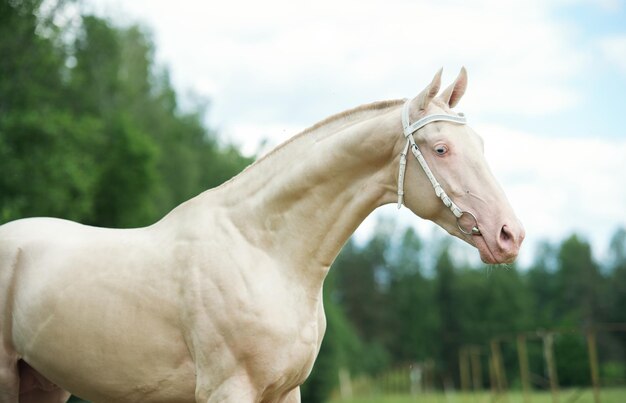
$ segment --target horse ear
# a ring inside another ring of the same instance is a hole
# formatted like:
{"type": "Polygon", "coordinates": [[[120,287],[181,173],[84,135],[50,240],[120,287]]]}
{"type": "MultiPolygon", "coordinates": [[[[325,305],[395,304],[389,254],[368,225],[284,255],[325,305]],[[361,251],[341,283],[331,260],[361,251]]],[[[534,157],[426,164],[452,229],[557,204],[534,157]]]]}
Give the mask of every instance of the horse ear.
{"type": "Polygon", "coordinates": [[[465,92],[467,85],[468,80],[467,75],[466,67],[462,67],[460,72],[454,83],[444,90],[438,98],[440,99],[451,108],[458,104],[459,101],[465,92]]]}
{"type": "Polygon", "coordinates": [[[432,101],[439,91],[441,84],[441,77],[443,69],[442,67],[435,75],[433,79],[429,85],[416,97],[416,101],[419,108],[419,110],[425,110],[431,101],[432,101]]]}

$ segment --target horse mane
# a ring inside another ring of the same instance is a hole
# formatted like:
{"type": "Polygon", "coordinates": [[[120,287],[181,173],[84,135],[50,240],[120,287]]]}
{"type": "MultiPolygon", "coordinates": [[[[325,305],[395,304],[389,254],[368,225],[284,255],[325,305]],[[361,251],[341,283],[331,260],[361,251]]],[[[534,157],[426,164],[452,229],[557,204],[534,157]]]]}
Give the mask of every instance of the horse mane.
{"type": "MultiPolygon", "coordinates": [[[[303,136],[334,123],[343,123],[342,127],[351,122],[355,118],[365,112],[374,111],[383,111],[389,108],[403,104],[405,100],[397,99],[393,100],[378,101],[362,105],[330,116],[297,134],[277,146],[269,152],[258,159],[253,163],[244,169],[242,173],[250,170],[257,166],[283,149],[290,144],[303,136]]],[[[238,174],[236,176],[226,181],[222,185],[227,185],[237,180],[238,174]]]]}
{"type": "Polygon", "coordinates": [[[386,100],[384,101],[378,101],[362,105],[330,116],[297,134],[276,147],[271,151],[257,160],[255,164],[264,160],[282,149],[289,144],[303,136],[333,123],[340,122],[345,123],[351,119],[358,116],[364,112],[375,111],[381,111],[402,104],[405,100],[386,100]]]}
{"type": "Polygon", "coordinates": [[[301,134],[305,134],[316,130],[331,123],[341,120],[347,120],[347,119],[363,112],[372,111],[377,111],[396,106],[404,102],[403,100],[388,100],[384,101],[379,101],[366,104],[333,115],[321,121],[306,129],[301,133],[295,136],[296,138],[301,134]]]}

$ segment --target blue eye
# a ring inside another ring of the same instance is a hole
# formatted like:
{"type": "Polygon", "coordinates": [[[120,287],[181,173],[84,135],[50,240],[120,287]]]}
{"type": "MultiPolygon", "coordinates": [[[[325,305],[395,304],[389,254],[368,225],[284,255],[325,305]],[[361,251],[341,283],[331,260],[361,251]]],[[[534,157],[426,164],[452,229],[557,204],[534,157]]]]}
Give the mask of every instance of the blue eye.
{"type": "Polygon", "coordinates": [[[440,144],[438,145],[436,145],[434,149],[436,153],[440,156],[441,156],[445,155],[448,151],[448,147],[446,145],[440,144]]]}

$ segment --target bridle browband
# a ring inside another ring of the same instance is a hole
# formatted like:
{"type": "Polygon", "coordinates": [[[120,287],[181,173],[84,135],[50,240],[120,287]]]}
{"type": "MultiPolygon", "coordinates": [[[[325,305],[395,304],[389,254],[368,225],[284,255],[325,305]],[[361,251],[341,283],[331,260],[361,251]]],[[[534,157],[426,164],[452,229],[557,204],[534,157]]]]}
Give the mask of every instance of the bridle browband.
{"type": "Polygon", "coordinates": [[[411,99],[407,99],[404,104],[402,114],[403,133],[407,141],[400,158],[398,182],[398,210],[403,205],[404,187],[404,176],[406,168],[406,158],[409,147],[433,186],[436,196],[441,199],[445,206],[448,207],[455,216],[457,220],[457,226],[462,233],[466,235],[481,235],[476,217],[470,212],[461,210],[451,199],[446,193],[433,174],[425,160],[414,139],[413,134],[428,124],[437,121],[445,121],[460,124],[466,124],[466,118],[461,112],[459,115],[443,114],[436,114],[428,115],[411,124],[409,116],[411,99]],[[474,224],[470,230],[466,230],[461,224],[460,220],[465,214],[474,220],[474,224]]]}

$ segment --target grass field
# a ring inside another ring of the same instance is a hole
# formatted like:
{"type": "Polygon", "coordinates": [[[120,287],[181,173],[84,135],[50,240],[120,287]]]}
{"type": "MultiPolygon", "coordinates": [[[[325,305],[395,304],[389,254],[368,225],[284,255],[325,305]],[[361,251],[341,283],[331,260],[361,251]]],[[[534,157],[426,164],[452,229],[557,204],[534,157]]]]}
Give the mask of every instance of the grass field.
{"type": "MultiPolygon", "coordinates": [[[[530,396],[529,401],[525,401],[522,392],[510,392],[505,395],[496,396],[488,392],[470,393],[428,393],[413,395],[385,395],[348,399],[341,399],[337,398],[329,401],[332,403],[553,403],[552,397],[549,391],[544,392],[533,392],[530,396]]],[[[592,389],[562,389],[558,395],[558,403],[595,403],[592,389]]],[[[600,403],[626,403],[626,388],[603,388],[600,393],[600,403]]]]}

